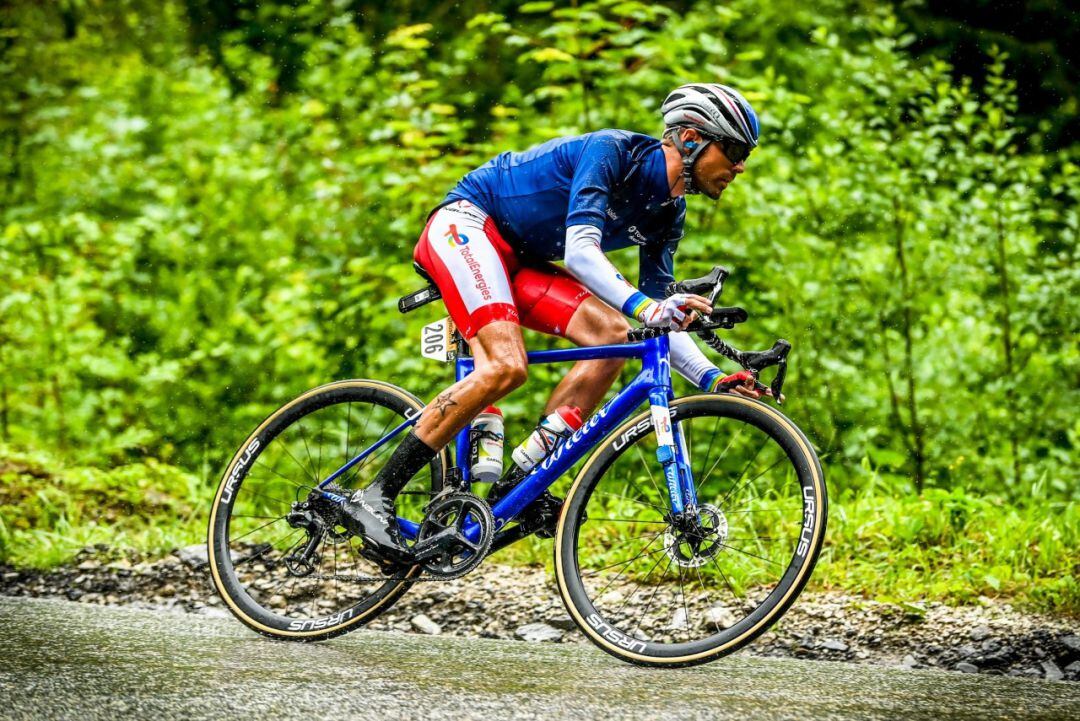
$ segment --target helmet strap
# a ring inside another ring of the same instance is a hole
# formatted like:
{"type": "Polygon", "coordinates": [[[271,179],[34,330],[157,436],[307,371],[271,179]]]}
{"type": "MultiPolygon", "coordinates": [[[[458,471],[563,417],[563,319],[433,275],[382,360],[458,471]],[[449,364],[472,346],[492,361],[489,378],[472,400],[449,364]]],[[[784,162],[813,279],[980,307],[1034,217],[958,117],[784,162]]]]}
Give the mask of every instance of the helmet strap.
{"type": "Polygon", "coordinates": [[[693,168],[703,151],[711,144],[712,140],[705,137],[696,143],[694,148],[688,149],[679,136],[679,128],[674,128],[668,135],[680,154],[683,165],[682,175],[684,184],[684,194],[689,195],[701,193],[693,181],[693,168]]]}

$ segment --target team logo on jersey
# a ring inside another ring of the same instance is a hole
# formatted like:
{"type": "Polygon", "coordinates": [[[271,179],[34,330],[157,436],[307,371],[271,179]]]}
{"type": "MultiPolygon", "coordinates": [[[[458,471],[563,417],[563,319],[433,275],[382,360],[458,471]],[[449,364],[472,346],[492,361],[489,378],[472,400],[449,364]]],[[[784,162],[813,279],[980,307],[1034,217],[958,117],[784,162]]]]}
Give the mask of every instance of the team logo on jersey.
{"type": "Polygon", "coordinates": [[[459,233],[455,224],[450,224],[449,229],[443,238],[448,240],[448,244],[452,247],[466,245],[469,241],[468,236],[459,233]]]}

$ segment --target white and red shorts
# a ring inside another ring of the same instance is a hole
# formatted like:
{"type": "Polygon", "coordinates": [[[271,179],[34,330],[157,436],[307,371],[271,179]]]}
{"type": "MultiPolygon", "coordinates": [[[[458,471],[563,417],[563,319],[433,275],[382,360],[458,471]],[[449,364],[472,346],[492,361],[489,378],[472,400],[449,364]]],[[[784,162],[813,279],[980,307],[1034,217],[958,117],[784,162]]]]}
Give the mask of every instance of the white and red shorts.
{"type": "Polygon", "coordinates": [[[580,282],[564,269],[551,263],[531,263],[526,267],[501,236],[493,220],[482,209],[467,201],[460,200],[439,208],[430,218],[414,250],[414,259],[433,279],[454,322],[466,339],[472,338],[480,328],[494,321],[512,321],[531,329],[554,335],[564,336],[571,317],[581,303],[592,294],[580,282]]]}

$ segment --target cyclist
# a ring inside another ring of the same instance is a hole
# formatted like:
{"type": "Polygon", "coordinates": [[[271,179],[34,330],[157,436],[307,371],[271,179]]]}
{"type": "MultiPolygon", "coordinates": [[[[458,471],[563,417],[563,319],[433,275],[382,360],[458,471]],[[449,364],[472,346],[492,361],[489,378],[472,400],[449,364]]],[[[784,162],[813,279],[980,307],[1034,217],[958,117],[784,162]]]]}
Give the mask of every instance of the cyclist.
{"type": "MultiPolygon", "coordinates": [[[[407,563],[411,556],[398,528],[393,500],[407,482],[480,412],[526,382],[527,362],[520,326],[563,337],[580,346],[625,343],[629,317],[651,327],[684,330],[697,314],[712,311],[706,298],[682,293],[664,299],[666,285],[673,280],[673,257],[683,233],[686,194],[702,193],[715,200],[745,168],[745,160],[758,141],[759,121],[749,102],[735,89],[719,84],[688,84],[671,91],[661,107],[664,129],[662,140],[617,129],[552,140],[521,153],[505,152],[465,176],[432,212],[415,248],[414,258],[437,285],[453,321],[471,346],[476,371],[436,396],[369,486],[360,490],[344,505],[345,525],[364,539],[365,549],[384,561],[407,563]],[[639,246],[639,289],[628,283],[605,256],[606,251],[639,246]],[[566,268],[551,263],[563,259],[566,268]]],[[[610,388],[624,363],[621,359],[578,361],[554,390],[543,415],[563,405],[577,405],[587,417],[610,388]]],[[[672,368],[704,390],[715,391],[726,379],[684,332],[671,334],[672,368]]],[[[560,502],[549,495],[533,504],[560,502]]],[[[737,390],[756,397],[751,387],[737,390]]]]}

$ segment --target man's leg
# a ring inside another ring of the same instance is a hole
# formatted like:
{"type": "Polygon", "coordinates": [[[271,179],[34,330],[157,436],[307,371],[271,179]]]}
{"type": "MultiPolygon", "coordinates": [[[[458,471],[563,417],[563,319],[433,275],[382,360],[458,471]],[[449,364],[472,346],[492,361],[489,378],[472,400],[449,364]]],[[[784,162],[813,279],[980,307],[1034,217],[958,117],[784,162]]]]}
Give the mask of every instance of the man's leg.
{"type": "Polygon", "coordinates": [[[434,212],[414,250],[414,259],[429,273],[439,289],[449,313],[472,348],[476,364],[473,374],[438,394],[423,410],[416,427],[407,434],[368,486],[356,492],[343,508],[345,526],[364,539],[365,549],[375,556],[407,563],[412,557],[398,529],[394,499],[412,477],[431,461],[439,450],[486,407],[525,382],[527,362],[503,252],[507,252],[493,221],[482,210],[465,201],[457,201],[434,212]]]}
{"type": "Polygon", "coordinates": [[[475,371],[435,397],[425,408],[416,427],[416,434],[426,445],[437,450],[447,445],[462,428],[473,420],[485,407],[494,403],[524,383],[527,373],[526,353],[519,324],[500,320],[480,329],[470,343],[475,362],[475,371]]]}
{"type": "MultiPolygon", "coordinates": [[[[584,416],[588,416],[596,407],[617,378],[624,364],[624,359],[613,359],[582,361],[577,362],[557,386],[545,407],[545,415],[564,405],[574,405],[581,409],[584,416]]],[[[630,326],[624,316],[592,295],[582,302],[573,315],[566,329],[565,337],[579,346],[590,346],[625,343],[630,326]]]]}
{"type": "Polygon", "coordinates": [[[363,536],[366,545],[371,544],[380,556],[402,563],[409,562],[411,553],[399,534],[394,500],[411,478],[432,460],[437,453],[486,406],[494,403],[524,383],[527,375],[527,361],[519,325],[510,321],[496,321],[481,328],[470,342],[476,362],[475,371],[435,397],[424,409],[415,429],[408,433],[369,486],[357,492],[343,508],[349,529],[363,536]]]}

